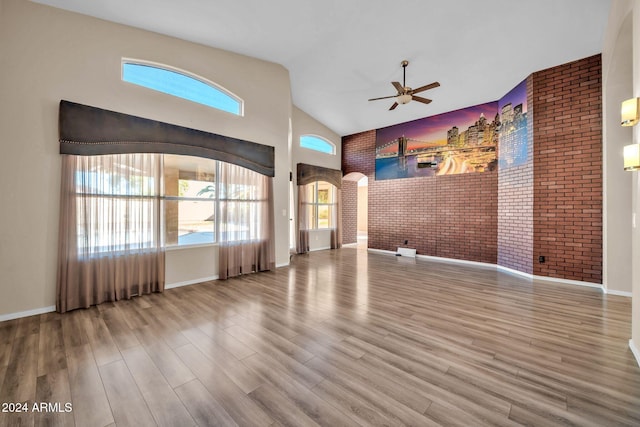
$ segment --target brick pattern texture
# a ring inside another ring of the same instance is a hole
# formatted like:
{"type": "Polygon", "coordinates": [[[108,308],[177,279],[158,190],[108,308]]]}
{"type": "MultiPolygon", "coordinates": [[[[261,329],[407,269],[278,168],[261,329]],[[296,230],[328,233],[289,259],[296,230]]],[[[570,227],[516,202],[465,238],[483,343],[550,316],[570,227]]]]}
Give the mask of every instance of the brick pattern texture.
{"type": "Polygon", "coordinates": [[[375,181],[375,130],[342,137],[343,173],[360,172],[369,177],[368,244],[370,248],[395,251],[405,240],[420,254],[493,263],[536,275],[596,283],[602,283],[602,171],[601,59],[598,55],[535,73],[527,78],[529,156],[530,162],[508,171],[490,172],[437,177],[375,181]],[[545,264],[537,262],[540,255],[545,256],[545,264]]]}
{"type": "MultiPolygon", "coordinates": [[[[342,164],[343,176],[353,172],[359,172],[367,176],[369,184],[375,179],[375,146],[376,130],[371,130],[343,137],[342,140],[342,164]]],[[[371,199],[368,204],[371,205],[371,199]]]]}
{"type": "MultiPolygon", "coordinates": [[[[498,169],[498,201],[497,264],[503,266],[529,274],[533,274],[533,180],[533,107],[528,102],[527,111],[527,163],[518,166],[498,169]]],[[[532,78],[530,75],[527,79],[527,99],[532,99],[532,78]]],[[[498,152],[502,152],[500,140],[498,152]]]]}
{"type": "Polygon", "coordinates": [[[358,193],[358,185],[357,181],[343,180],[342,183],[342,243],[345,244],[357,243],[357,215],[358,193]]]}
{"type": "MultiPolygon", "coordinates": [[[[408,239],[408,247],[416,248],[419,254],[484,262],[496,263],[497,241],[497,172],[492,172],[446,176],[375,181],[375,130],[347,136],[343,138],[343,173],[360,172],[368,176],[368,247],[373,248],[394,251],[408,239]]],[[[347,197],[343,197],[343,224],[347,197]]]]}
{"type": "Polygon", "coordinates": [[[602,283],[602,158],[601,55],[591,57],[534,73],[532,77],[533,90],[534,124],[534,274],[559,278],[589,282],[602,283]],[[542,264],[536,261],[539,255],[546,256],[546,262],[542,264]]]}

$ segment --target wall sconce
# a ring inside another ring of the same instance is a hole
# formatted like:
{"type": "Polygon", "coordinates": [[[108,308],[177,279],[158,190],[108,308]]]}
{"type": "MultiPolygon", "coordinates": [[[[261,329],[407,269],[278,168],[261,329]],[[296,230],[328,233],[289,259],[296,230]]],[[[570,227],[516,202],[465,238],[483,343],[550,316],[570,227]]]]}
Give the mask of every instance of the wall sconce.
{"type": "Polygon", "coordinates": [[[624,170],[629,171],[633,171],[640,170],[640,144],[632,144],[624,147],[624,170]]]}
{"type": "Polygon", "coordinates": [[[621,109],[621,126],[633,126],[638,123],[639,119],[640,102],[640,98],[632,98],[622,102],[621,109]]]}

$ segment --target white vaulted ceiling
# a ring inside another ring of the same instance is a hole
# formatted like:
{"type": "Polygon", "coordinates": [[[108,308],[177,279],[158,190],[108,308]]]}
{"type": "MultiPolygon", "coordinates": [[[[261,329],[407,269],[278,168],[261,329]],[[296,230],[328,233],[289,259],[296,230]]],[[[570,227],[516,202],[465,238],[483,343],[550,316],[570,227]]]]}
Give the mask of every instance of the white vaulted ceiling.
{"type": "Polygon", "coordinates": [[[341,135],[382,127],[498,99],[532,72],[595,54],[601,51],[610,0],[332,0],[117,0],[97,1],[75,0],[37,0],[41,3],[243,54],[281,64],[289,70],[294,104],[341,135]],[[404,59],[411,61],[407,71],[407,85],[413,88],[438,80],[442,87],[420,94],[434,100],[428,105],[413,102],[388,112],[392,100],[366,102],[369,98],[396,94],[391,81],[402,81],[400,62],[404,59]]]}

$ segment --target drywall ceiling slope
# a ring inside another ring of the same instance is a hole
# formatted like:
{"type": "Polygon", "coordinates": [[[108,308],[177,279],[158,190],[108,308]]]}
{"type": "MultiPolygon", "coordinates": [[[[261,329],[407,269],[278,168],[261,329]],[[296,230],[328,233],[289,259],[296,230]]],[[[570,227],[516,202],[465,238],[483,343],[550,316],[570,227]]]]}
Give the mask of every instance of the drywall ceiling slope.
{"type": "Polygon", "coordinates": [[[532,72],[595,54],[601,51],[611,0],[535,0],[524,1],[502,0],[400,0],[392,2],[387,0],[240,0],[120,0],[98,1],[74,0],[38,0],[37,2],[278,63],[290,71],[293,102],[300,108],[339,134],[344,135],[415,119],[497,99],[532,72]],[[424,94],[434,100],[430,106],[412,102],[389,112],[390,101],[367,102],[368,98],[395,94],[389,82],[402,80],[400,61],[407,58],[411,63],[407,70],[407,85],[414,87],[438,80],[442,86],[424,94]]]}

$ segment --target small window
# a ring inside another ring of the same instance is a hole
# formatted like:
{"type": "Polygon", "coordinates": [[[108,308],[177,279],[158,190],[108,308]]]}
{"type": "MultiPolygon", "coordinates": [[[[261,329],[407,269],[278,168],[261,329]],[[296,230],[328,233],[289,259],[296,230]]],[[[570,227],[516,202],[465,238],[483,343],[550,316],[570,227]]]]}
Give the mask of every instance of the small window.
{"type": "Polygon", "coordinates": [[[309,201],[310,209],[308,209],[308,223],[310,229],[329,229],[334,227],[334,217],[333,219],[335,200],[335,186],[327,182],[321,181],[317,181],[307,186],[307,198],[309,201]]]}
{"type": "Polygon", "coordinates": [[[231,113],[239,116],[243,115],[243,101],[215,84],[203,78],[195,76],[183,71],[177,71],[154,64],[128,61],[122,61],[122,80],[134,84],[158,91],[167,94],[231,113]]]}
{"type": "Polygon", "coordinates": [[[309,149],[329,154],[335,155],[336,148],[334,144],[327,140],[318,136],[310,135],[304,135],[300,137],[300,146],[309,149]]]}

